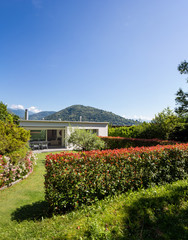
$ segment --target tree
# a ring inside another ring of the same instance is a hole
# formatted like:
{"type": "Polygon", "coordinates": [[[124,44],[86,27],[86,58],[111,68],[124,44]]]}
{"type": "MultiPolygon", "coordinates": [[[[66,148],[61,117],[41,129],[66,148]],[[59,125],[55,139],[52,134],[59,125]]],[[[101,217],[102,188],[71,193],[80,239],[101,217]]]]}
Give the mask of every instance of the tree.
{"type": "Polygon", "coordinates": [[[12,116],[7,110],[7,106],[4,104],[2,103],[4,102],[0,102],[0,120],[4,122],[10,121],[9,122],[13,121],[13,117],[12,116]]]}
{"type": "Polygon", "coordinates": [[[73,129],[75,130],[71,130],[71,133],[67,140],[68,143],[73,145],[76,149],[80,149],[84,151],[99,149],[104,148],[104,141],[97,136],[96,134],[92,134],[89,130],[79,129],[73,129]]]}
{"type": "MultiPolygon", "coordinates": [[[[175,107],[175,112],[180,116],[187,117],[188,113],[188,92],[184,92],[181,88],[177,91],[176,96],[177,96],[175,100],[177,105],[179,106],[176,109],[175,107]]],[[[188,62],[185,61],[183,62],[178,66],[178,70],[180,73],[181,74],[188,74],[188,62]]],[[[188,84],[188,79],[187,82],[188,84]]]]}
{"type": "Polygon", "coordinates": [[[151,121],[150,127],[153,132],[153,134],[156,138],[165,139],[169,139],[169,135],[173,132],[175,128],[180,121],[181,119],[168,107],[161,112],[154,116],[156,117],[151,121]]]}
{"type": "Polygon", "coordinates": [[[19,125],[19,117],[16,115],[9,113],[7,109],[7,105],[6,105],[2,102],[0,102],[0,121],[5,122],[9,122],[9,123],[11,122],[17,125],[19,125]]]}
{"type": "Polygon", "coordinates": [[[28,151],[27,145],[30,135],[29,131],[26,130],[18,125],[17,117],[15,117],[7,111],[7,106],[1,102],[0,103],[0,155],[4,155],[5,154],[11,158],[11,161],[17,161],[26,156],[24,156],[27,150],[28,151]]]}

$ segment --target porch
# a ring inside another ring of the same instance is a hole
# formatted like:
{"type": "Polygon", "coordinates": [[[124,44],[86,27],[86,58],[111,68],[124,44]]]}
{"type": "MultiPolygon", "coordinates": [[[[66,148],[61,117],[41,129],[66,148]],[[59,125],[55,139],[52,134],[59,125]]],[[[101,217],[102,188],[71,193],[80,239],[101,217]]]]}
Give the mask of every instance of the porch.
{"type": "Polygon", "coordinates": [[[43,149],[39,149],[33,150],[33,153],[38,153],[53,152],[57,152],[70,151],[69,149],[65,148],[61,147],[63,148],[55,148],[51,147],[53,148],[43,149]]]}
{"type": "Polygon", "coordinates": [[[30,130],[30,136],[31,134],[30,143],[29,141],[30,147],[34,150],[40,150],[53,148],[65,148],[65,128],[61,129],[36,129],[30,130]]]}

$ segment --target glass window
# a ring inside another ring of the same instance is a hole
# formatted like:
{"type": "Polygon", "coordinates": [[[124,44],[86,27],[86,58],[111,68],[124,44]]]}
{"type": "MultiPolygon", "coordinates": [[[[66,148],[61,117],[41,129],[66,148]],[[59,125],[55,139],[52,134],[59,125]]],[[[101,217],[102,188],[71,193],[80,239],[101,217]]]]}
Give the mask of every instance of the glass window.
{"type": "Polygon", "coordinates": [[[30,141],[46,141],[46,130],[31,130],[30,133],[31,137],[30,141]]]}
{"type": "Polygon", "coordinates": [[[98,129],[86,129],[84,130],[91,132],[89,133],[96,134],[98,137],[98,129]]]}
{"type": "Polygon", "coordinates": [[[91,129],[92,133],[96,134],[97,136],[98,134],[98,129],[92,129],[92,131],[91,129]]]}

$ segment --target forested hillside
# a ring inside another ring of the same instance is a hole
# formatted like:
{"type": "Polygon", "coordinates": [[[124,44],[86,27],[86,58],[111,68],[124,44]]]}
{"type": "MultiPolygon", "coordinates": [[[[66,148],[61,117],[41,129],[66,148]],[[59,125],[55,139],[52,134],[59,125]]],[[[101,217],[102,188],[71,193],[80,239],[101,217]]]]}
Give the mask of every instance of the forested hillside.
{"type": "Polygon", "coordinates": [[[78,105],[73,105],[55,113],[49,116],[45,117],[46,120],[57,120],[61,119],[63,121],[80,121],[80,115],[83,122],[84,121],[103,122],[108,122],[112,125],[117,125],[121,126],[126,125],[134,125],[139,123],[140,122],[129,119],[126,119],[122,117],[111,112],[106,111],[92,107],[88,106],[78,105]]]}

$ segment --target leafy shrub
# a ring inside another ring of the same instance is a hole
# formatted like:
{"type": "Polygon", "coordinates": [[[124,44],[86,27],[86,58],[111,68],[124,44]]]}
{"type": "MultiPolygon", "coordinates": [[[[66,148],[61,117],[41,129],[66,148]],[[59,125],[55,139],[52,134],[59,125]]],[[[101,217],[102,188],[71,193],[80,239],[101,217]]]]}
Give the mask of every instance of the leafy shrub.
{"type": "Polygon", "coordinates": [[[85,151],[89,150],[100,149],[104,147],[104,143],[97,135],[92,133],[88,130],[80,129],[74,129],[70,135],[68,139],[68,143],[73,145],[75,149],[80,149],[85,151]]]}
{"type": "Polygon", "coordinates": [[[188,123],[179,123],[175,128],[173,132],[170,134],[169,138],[175,140],[175,141],[188,142],[188,123]]]}
{"type": "Polygon", "coordinates": [[[45,197],[49,204],[53,212],[60,212],[71,209],[83,204],[91,204],[99,199],[103,199],[105,196],[112,195],[118,192],[125,192],[131,189],[135,190],[141,187],[147,187],[152,184],[160,184],[173,181],[184,178],[188,175],[188,144],[173,145],[135,148],[112,150],[94,151],[78,153],[70,153],[64,152],[60,154],[51,154],[46,157],[45,193],[45,197]]]}
{"type": "Polygon", "coordinates": [[[106,148],[109,149],[118,149],[122,148],[137,147],[146,146],[144,147],[151,146],[155,146],[159,144],[162,145],[174,144],[176,143],[175,141],[171,141],[156,139],[146,139],[132,138],[114,137],[101,137],[101,139],[103,139],[106,144],[106,148]]]}
{"type": "Polygon", "coordinates": [[[29,138],[29,132],[24,129],[20,127],[19,127],[13,123],[5,123],[1,121],[0,122],[0,154],[5,154],[10,153],[14,151],[18,150],[26,145],[29,138]]]}
{"type": "Polygon", "coordinates": [[[110,127],[109,125],[108,131],[108,135],[113,137],[117,137],[134,138],[139,138],[141,134],[149,124],[147,123],[143,123],[139,125],[118,127],[110,127]]]}
{"type": "Polygon", "coordinates": [[[32,155],[27,153],[29,149],[28,145],[28,141],[30,136],[29,131],[27,131],[23,128],[19,127],[18,117],[11,114],[7,111],[7,106],[0,102],[0,188],[4,186],[9,186],[13,182],[21,178],[25,175],[32,170],[32,155]]]}
{"type": "Polygon", "coordinates": [[[13,162],[11,163],[14,163],[19,160],[23,158],[28,150],[28,141],[30,136],[29,131],[28,131],[23,128],[19,127],[17,120],[18,119],[9,113],[8,113],[6,105],[4,105],[1,101],[0,106],[0,155],[5,155],[10,157],[13,162]]]}
{"type": "Polygon", "coordinates": [[[10,157],[0,155],[0,188],[4,187],[5,186],[9,186],[14,182],[17,180],[21,179],[30,172],[32,172],[33,166],[33,165],[35,162],[35,156],[34,156],[31,151],[30,153],[27,153],[23,159],[19,161],[18,161],[16,165],[13,164],[10,158],[10,157]]]}
{"type": "Polygon", "coordinates": [[[109,136],[116,136],[128,138],[140,138],[151,139],[155,138],[168,140],[169,138],[170,140],[170,136],[174,131],[177,125],[182,122],[182,121],[183,120],[173,113],[173,111],[168,108],[167,108],[162,111],[162,112],[157,114],[153,120],[149,123],[145,122],[141,124],[136,126],[126,127],[109,128],[109,136]]]}

